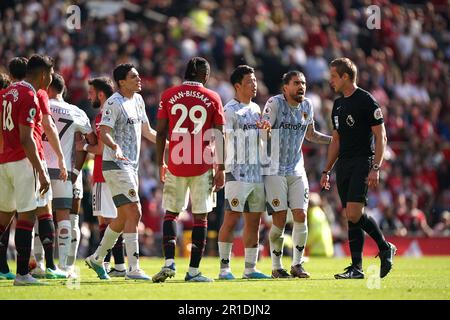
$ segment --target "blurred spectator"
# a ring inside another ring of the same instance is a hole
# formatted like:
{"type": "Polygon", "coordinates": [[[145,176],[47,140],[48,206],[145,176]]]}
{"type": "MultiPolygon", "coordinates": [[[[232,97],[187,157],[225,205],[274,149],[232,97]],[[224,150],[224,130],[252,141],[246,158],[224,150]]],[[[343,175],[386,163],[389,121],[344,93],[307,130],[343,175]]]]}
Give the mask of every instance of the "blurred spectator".
{"type": "Polygon", "coordinates": [[[450,211],[444,211],[441,216],[441,220],[435,225],[434,230],[435,234],[441,236],[450,236],[450,211]]]}
{"type": "Polygon", "coordinates": [[[321,207],[321,199],[318,193],[312,192],[309,196],[309,207],[307,213],[308,228],[309,232],[307,244],[307,249],[310,256],[315,256],[332,257],[334,254],[332,234],[330,226],[325,213],[321,207]]]}
{"type": "Polygon", "coordinates": [[[398,198],[399,206],[397,213],[399,219],[403,225],[406,229],[408,235],[424,235],[428,237],[433,236],[433,231],[428,224],[426,217],[423,211],[417,208],[418,197],[414,194],[400,194],[398,198]]]}

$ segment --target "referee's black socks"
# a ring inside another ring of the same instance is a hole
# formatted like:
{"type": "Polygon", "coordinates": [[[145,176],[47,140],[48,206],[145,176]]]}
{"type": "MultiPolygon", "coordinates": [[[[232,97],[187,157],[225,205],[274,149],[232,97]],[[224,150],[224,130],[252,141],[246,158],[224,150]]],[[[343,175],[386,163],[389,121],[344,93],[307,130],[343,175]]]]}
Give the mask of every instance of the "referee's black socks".
{"type": "Polygon", "coordinates": [[[377,244],[378,247],[380,251],[389,249],[389,246],[384,237],[379,227],[373,218],[368,216],[364,213],[356,224],[357,225],[363,230],[371,236],[377,244]]]}
{"type": "Polygon", "coordinates": [[[364,232],[361,227],[354,223],[348,220],[348,235],[350,251],[351,253],[352,265],[362,270],[362,261],[364,241],[364,232]]]}

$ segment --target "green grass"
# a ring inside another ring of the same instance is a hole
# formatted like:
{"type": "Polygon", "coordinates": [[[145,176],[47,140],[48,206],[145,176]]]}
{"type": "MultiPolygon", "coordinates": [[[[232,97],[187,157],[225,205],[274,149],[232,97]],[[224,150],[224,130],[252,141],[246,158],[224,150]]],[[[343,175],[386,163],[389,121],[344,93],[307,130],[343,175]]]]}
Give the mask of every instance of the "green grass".
{"type": "MultiPolygon", "coordinates": [[[[450,257],[405,258],[396,256],[393,270],[385,279],[381,279],[377,288],[378,279],[374,276],[379,272],[379,259],[365,257],[364,264],[366,280],[334,280],[333,274],[342,271],[348,264],[349,258],[340,259],[312,258],[304,266],[312,275],[311,279],[252,280],[216,281],[212,283],[185,283],[183,279],[188,266],[188,259],[177,258],[178,273],[175,278],[169,279],[166,283],[138,282],[115,278],[111,281],[100,281],[93,271],[87,268],[81,260],[77,262],[81,275],[79,283],[71,281],[47,280],[51,285],[43,287],[13,287],[12,281],[0,280],[0,300],[13,299],[142,299],[175,300],[189,299],[200,300],[220,299],[241,300],[268,300],[355,299],[450,299],[450,257]]],[[[218,258],[203,258],[201,269],[204,275],[217,278],[219,263],[218,258]]],[[[155,258],[141,258],[141,266],[150,276],[159,271],[164,260],[155,258]]],[[[235,276],[241,276],[244,262],[242,258],[233,258],[232,265],[235,276]]],[[[262,272],[270,273],[271,265],[269,258],[263,258],[257,266],[262,272]]],[[[290,259],[284,259],[284,266],[290,266],[290,259]]],[[[13,271],[15,267],[11,262],[10,266],[13,271]]]]}

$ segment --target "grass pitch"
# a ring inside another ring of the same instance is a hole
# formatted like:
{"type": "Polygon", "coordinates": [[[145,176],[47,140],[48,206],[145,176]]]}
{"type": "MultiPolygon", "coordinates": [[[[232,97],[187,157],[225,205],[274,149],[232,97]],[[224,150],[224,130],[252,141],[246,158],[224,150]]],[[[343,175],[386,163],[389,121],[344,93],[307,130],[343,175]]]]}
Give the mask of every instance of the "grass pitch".
{"type": "MultiPolygon", "coordinates": [[[[415,258],[394,257],[394,268],[386,278],[380,280],[377,276],[379,272],[379,258],[364,258],[364,270],[367,278],[363,280],[335,280],[333,274],[342,271],[349,263],[349,258],[312,258],[304,266],[312,274],[311,279],[253,280],[216,281],[212,283],[185,283],[184,278],[189,263],[188,259],[177,258],[177,275],[164,283],[140,282],[115,278],[111,281],[102,281],[97,278],[95,273],[86,267],[83,260],[76,262],[81,276],[79,280],[46,280],[49,286],[29,287],[14,287],[12,281],[0,280],[0,300],[15,299],[31,299],[35,300],[48,299],[68,300],[79,299],[135,299],[158,300],[274,300],[355,299],[450,299],[450,257],[437,257],[415,258]]],[[[219,258],[209,257],[202,260],[201,270],[205,276],[217,278],[219,267],[219,258]]],[[[164,259],[156,258],[141,258],[141,267],[147,274],[152,275],[159,271],[164,259]]],[[[242,258],[233,258],[231,262],[234,275],[239,278],[242,274],[244,262],[242,258]]],[[[264,257],[258,264],[258,268],[269,275],[271,271],[270,258],[264,257]]],[[[284,261],[284,267],[290,266],[290,261],[288,257],[284,261]]],[[[11,270],[15,270],[15,265],[10,263],[11,270]]]]}

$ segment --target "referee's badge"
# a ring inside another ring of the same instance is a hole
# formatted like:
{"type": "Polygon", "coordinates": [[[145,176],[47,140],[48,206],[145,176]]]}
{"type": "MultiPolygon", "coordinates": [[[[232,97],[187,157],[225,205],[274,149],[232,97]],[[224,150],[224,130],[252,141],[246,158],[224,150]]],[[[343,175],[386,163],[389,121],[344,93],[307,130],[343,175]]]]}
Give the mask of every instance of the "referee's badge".
{"type": "Polygon", "coordinates": [[[351,115],[348,115],[346,121],[347,125],[351,127],[355,124],[355,121],[351,115]]]}
{"type": "Polygon", "coordinates": [[[377,108],[374,112],[374,118],[377,120],[379,120],[383,118],[382,112],[380,108],[377,108]]]}

